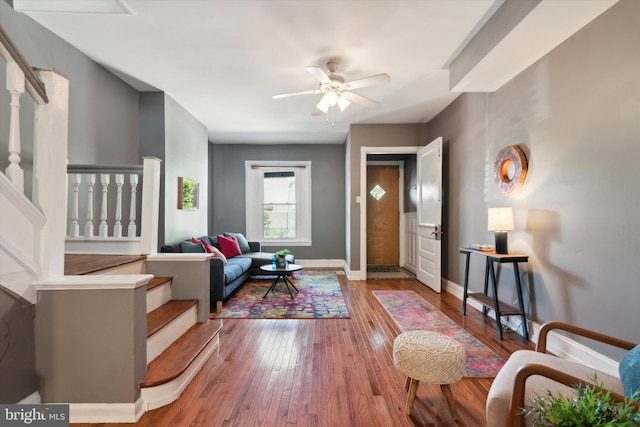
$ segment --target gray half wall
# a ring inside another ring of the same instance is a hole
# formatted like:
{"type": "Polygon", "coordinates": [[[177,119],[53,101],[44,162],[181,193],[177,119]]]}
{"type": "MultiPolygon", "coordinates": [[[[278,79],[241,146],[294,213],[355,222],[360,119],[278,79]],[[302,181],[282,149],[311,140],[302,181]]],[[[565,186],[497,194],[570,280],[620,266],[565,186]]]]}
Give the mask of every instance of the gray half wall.
{"type": "Polygon", "coordinates": [[[39,290],[36,317],[36,360],[42,401],[48,403],[134,403],[140,396],[139,382],[146,376],[146,286],[140,286],[134,289],[88,290],[39,290]]]}

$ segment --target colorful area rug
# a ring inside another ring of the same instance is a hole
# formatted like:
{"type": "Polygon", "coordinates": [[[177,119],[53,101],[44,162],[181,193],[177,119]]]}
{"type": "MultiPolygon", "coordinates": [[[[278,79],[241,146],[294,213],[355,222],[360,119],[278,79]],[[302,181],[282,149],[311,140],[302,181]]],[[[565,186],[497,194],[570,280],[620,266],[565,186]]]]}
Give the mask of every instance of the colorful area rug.
{"type": "Polygon", "coordinates": [[[372,291],[374,295],[391,316],[395,322],[402,331],[417,330],[426,330],[436,332],[451,337],[457,341],[464,347],[466,354],[466,370],[465,377],[477,377],[494,378],[505,362],[500,357],[445,315],[413,291],[372,291]]]}
{"type": "Polygon", "coordinates": [[[291,298],[284,283],[280,280],[276,288],[263,298],[273,281],[274,277],[257,278],[253,277],[238,290],[224,305],[221,313],[212,313],[210,318],[250,318],[273,319],[304,319],[349,318],[348,312],[336,274],[333,270],[305,270],[294,273],[290,278],[300,293],[293,291],[294,299],[291,298]]]}

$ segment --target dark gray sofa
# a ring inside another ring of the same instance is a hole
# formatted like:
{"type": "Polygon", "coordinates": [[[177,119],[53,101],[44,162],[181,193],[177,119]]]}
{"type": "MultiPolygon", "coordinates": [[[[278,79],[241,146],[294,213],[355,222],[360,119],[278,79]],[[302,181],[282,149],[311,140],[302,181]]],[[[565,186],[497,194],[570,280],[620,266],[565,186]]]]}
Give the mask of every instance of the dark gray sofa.
{"type": "MultiPolygon", "coordinates": [[[[247,281],[248,278],[253,275],[265,275],[264,271],[260,270],[260,266],[272,263],[274,253],[264,252],[261,251],[261,243],[256,241],[248,241],[250,251],[241,254],[227,259],[227,264],[226,266],[221,258],[211,258],[210,263],[210,294],[211,310],[217,309],[218,303],[222,303],[236,290],[247,281]]],[[[182,241],[174,244],[162,246],[161,253],[182,253],[181,245],[182,241]]],[[[215,247],[220,249],[216,240],[203,235],[197,240],[202,240],[215,247]]],[[[294,254],[288,254],[287,259],[292,264],[295,260],[294,254]]],[[[191,238],[184,241],[191,244],[191,238]]]]}

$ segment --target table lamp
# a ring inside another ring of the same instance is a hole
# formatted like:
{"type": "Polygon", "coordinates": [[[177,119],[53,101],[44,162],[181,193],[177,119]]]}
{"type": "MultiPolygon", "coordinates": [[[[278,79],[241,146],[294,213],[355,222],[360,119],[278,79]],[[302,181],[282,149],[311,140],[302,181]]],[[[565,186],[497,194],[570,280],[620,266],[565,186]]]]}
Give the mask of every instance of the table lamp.
{"type": "Polygon", "coordinates": [[[509,230],[514,230],[513,212],[511,207],[502,207],[498,208],[488,208],[488,231],[495,231],[495,248],[497,254],[508,254],[508,237],[507,235],[509,230]]]}

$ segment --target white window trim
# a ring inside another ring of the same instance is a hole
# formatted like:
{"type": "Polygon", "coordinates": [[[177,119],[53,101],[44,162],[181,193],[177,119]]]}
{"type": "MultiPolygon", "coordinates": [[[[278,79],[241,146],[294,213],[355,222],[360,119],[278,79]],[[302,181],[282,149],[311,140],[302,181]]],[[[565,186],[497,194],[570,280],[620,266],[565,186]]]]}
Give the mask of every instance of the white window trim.
{"type": "Polygon", "coordinates": [[[259,241],[264,245],[271,246],[281,245],[298,246],[311,246],[311,161],[264,161],[246,160],[245,165],[246,215],[246,231],[248,240],[259,241]],[[296,173],[296,199],[297,225],[297,239],[265,239],[262,234],[263,219],[262,212],[263,189],[262,176],[259,172],[259,168],[287,169],[292,167],[301,168],[305,173],[296,173]]]}

